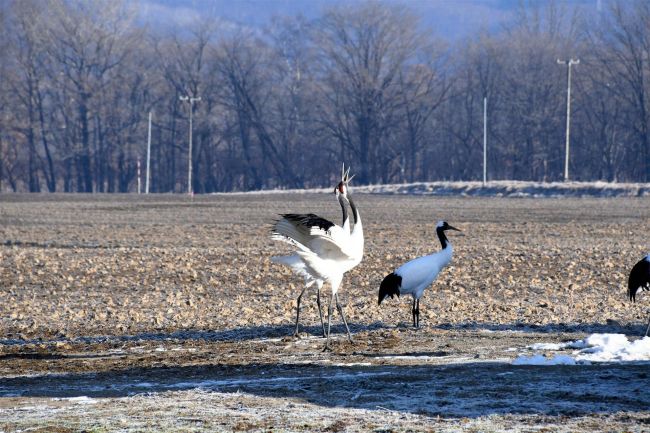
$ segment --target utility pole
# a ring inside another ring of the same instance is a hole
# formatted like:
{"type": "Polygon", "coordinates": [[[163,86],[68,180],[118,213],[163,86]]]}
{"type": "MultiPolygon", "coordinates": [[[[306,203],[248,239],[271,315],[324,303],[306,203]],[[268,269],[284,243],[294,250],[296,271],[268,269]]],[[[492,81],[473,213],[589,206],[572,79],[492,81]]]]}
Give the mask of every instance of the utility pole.
{"type": "Polygon", "coordinates": [[[576,65],[580,63],[580,59],[575,59],[563,60],[557,59],[557,64],[567,65],[567,103],[566,126],[565,160],[564,177],[565,182],[569,180],[569,162],[570,140],[570,114],[571,92],[571,66],[576,65]]]}
{"type": "Polygon", "coordinates": [[[138,156],[137,163],[137,193],[140,194],[141,194],[141,164],[140,159],[138,156]]]}
{"type": "Polygon", "coordinates": [[[145,190],[145,194],[149,194],[150,176],[150,161],[151,139],[151,131],[152,117],[152,113],[150,110],[148,121],[148,129],[147,152],[146,169],[145,190]]]}
{"type": "Polygon", "coordinates": [[[483,102],[484,102],[483,107],[483,185],[485,186],[487,179],[487,98],[485,95],[483,102]]]}
{"type": "Polygon", "coordinates": [[[201,101],[201,97],[180,96],[179,99],[185,102],[189,102],[190,107],[189,118],[189,135],[188,170],[188,194],[192,195],[192,132],[192,120],[193,106],[194,102],[198,102],[201,101]]]}

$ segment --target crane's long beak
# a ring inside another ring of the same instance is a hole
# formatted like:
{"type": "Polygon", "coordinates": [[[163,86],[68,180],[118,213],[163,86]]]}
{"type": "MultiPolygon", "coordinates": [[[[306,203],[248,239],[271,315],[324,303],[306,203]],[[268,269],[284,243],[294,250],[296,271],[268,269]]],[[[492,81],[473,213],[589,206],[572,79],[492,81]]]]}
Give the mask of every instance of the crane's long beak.
{"type": "Polygon", "coordinates": [[[341,177],[341,182],[342,182],[347,185],[353,179],[355,175],[350,176],[349,174],[350,168],[349,166],[346,171],[344,162],[342,166],[341,177]]]}
{"type": "Polygon", "coordinates": [[[344,181],[347,184],[353,179],[355,175],[349,176],[350,167],[349,166],[345,174],[344,181]]]}
{"type": "Polygon", "coordinates": [[[462,232],[461,230],[450,225],[448,225],[447,228],[448,230],[452,230],[462,232]]]}

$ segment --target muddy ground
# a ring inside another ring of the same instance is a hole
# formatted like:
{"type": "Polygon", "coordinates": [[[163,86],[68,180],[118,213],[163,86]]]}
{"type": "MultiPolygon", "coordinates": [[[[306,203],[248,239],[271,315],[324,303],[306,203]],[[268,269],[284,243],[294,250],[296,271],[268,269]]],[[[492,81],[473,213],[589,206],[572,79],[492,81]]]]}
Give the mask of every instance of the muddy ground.
{"type": "Polygon", "coordinates": [[[440,198],[357,194],[366,236],[366,252],[363,263],[345,277],[340,294],[355,342],[348,343],[338,315],[334,315],[334,351],[324,353],[314,291],[307,292],[303,302],[300,339],[290,337],[301,279],[269,260],[271,256],[291,252],[288,245],[269,240],[270,223],[280,212],[314,212],[340,223],[340,210],[332,194],[169,196],[0,195],[0,431],[212,431],[216,430],[311,431],[650,431],[650,371],[647,363],[564,366],[514,366],[510,363],[532,343],[576,340],[596,331],[642,335],[650,304],[647,297],[633,305],[625,297],[628,269],[649,250],[650,198],[566,199],[440,198]],[[434,226],[441,218],[464,231],[449,234],[455,249],[453,261],[421,299],[421,330],[410,329],[410,298],[377,304],[377,288],[383,276],[408,259],[439,249],[434,226]]]}

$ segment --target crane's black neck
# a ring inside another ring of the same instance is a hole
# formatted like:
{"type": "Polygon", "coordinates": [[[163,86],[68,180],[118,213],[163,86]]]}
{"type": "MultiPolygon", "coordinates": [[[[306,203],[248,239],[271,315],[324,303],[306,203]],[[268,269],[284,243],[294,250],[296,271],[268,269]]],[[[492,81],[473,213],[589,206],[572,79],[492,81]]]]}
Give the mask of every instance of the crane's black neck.
{"type": "Polygon", "coordinates": [[[359,223],[358,222],[358,218],[359,218],[357,209],[350,195],[348,195],[347,198],[352,210],[354,221],[355,224],[359,223]]]}
{"type": "Polygon", "coordinates": [[[444,229],[442,227],[438,227],[436,230],[442,249],[445,249],[448,245],[448,238],[446,237],[444,229]]]}
{"type": "Polygon", "coordinates": [[[340,204],[342,211],[342,226],[346,224],[345,223],[348,219],[348,214],[343,195],[339,194],[338,196],[338,200],[340,204]]]}

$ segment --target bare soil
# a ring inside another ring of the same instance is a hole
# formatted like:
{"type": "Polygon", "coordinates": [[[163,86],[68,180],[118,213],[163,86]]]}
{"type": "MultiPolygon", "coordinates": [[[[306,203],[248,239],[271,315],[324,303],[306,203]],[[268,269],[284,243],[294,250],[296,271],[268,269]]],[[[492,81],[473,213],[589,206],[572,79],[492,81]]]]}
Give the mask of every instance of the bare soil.
{"type": "Polygon", "coordinates": [[[364,261],[345,277],[340,293],[355,342],[348,343],[338,315],[334,314],[334,351],[324,353],[314,291],[305,294],[301,316],[301,338],[292,338],[296,299],[303,281],[269,258],[291,251],[288,245],[269,240],[269,228],[279,212],[313,212],[340,223],[340,210],[332,194],[244,194],[189,197],[178,196],[0,195],[0,431],[216,431],[650,431],[650,381],[647,363],[541,367],[510,365],[531,343],[575,340],[593,332],[616,332],[636,336],[643,334],[648,312],[647,298],[631,305],[625,294],[628,269],[649,250],[650,198],[566,199],[443,198],[357,194],[367,240],[364,261]],[[410,297],[377,304],[377,287],[384,276],[405,261],[439,249],[434,226],[441,218],[464,231],[450,234],[455,257],[420,301],[422,330],[410,328],[410,297]]]}

